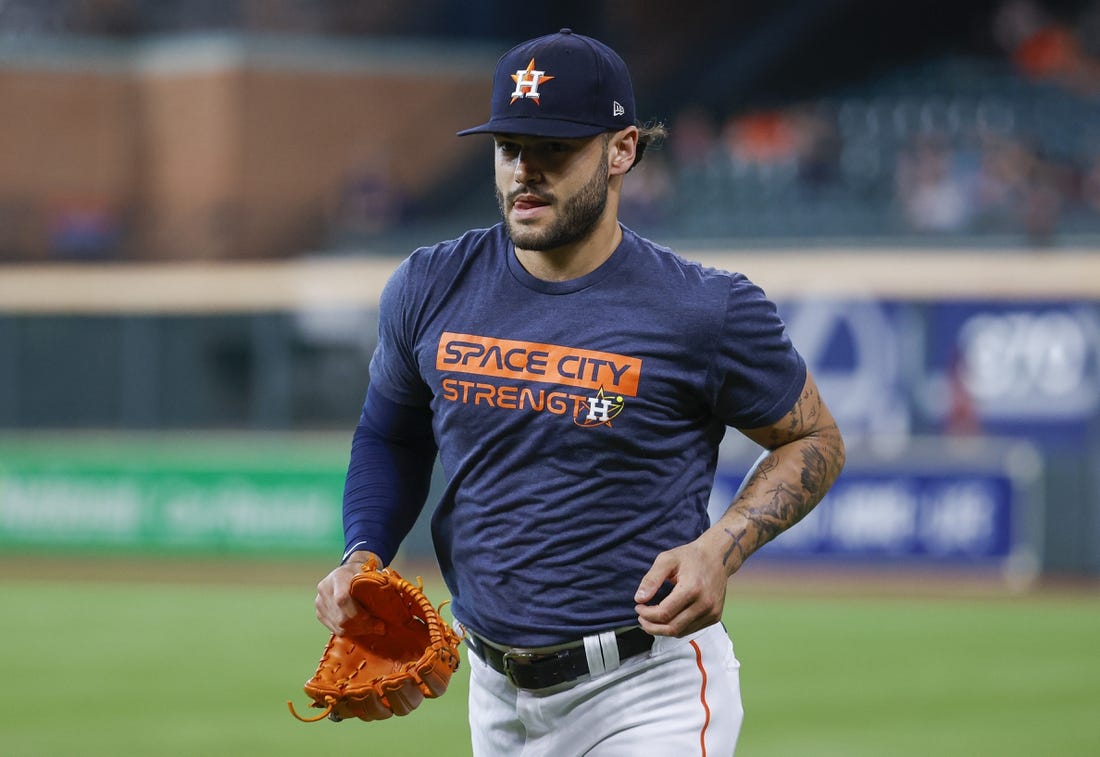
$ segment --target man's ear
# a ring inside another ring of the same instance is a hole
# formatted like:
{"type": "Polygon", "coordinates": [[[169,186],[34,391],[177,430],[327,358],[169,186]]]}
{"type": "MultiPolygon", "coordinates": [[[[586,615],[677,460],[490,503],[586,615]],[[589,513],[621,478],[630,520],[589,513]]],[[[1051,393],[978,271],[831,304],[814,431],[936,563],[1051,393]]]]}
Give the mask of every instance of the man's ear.
{"type": "Polygon", "coordinates": [[[639,133],[637,127],[632,126],[612,134],[608,150],[610,175],[623,175],[635,164],[639,133]]]}

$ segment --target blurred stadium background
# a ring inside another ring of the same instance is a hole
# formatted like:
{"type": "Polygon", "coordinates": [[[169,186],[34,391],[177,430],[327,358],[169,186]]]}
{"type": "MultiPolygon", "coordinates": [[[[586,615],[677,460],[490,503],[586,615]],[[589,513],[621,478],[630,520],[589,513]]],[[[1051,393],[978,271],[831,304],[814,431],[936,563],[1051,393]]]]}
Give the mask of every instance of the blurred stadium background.
{"type": "MultiPolygon", "coordinates": [[[[334,552],[339,550],[337,486],[375,338],[374,303],[388,272],[411,249],[496,220],[488,152],[482,142],[451,137],[486,113],[488,73],[500,52],[516,40],[568,25],[616,45],[633,67],[643,117],[668,123],[672,137],[626,182],[625,223],[691,257],[749,274],[777,300],[846,430],[853,452],[844,480],[812,517],[760,556],[782,562],[978,571],[1029,586],[1046,578],[1096,579],[1100,565],[1100,3],[1043,1],[881,3],[850,0],[724,3],[557,2],[522,9],[500,2],[301,0],[1,0],[0,5],[0,425],[0,549],[68,547],[334,552]]],[[[735,488],[754,451],[730,438],[719,477],[718,498],[735,488]]],[[[407,551],[428,552],[420,527],[407,551]]]]}
{"type": "MultiPolygon", "coordinates": [[[[635,0],[517,4],[488,0],[0,0],[0,592],[22,611],[5,615],[11,638],[34,649],[57,611],[50,592],[21,582],[24,575],[69,580],[75,554],[87,578],[287,580],[302,611],[282,631],[311,627],[312,584],[343,548],[339,516],[343,472],[375,342],[377,296],[390,270],[412,249],[497,220],[486,143],[452,136],[486,116],[490,72],[498,54],[517,41],[568,26],[613,44],[632,66],[641,117],[667,123],[671,138],[629,177],[622,215],[626,224],[693,259],[747,273],[776,300],[850,440],[849,466],[838,485],[810,517],[755,556],[736,584],[769,593],[784,584],[829,599],[838,575],[869,597],[985,594],[1045,600],[1070,585],[1083,614],[1065,625],[1087,630],[1100,596],[1100,2],[1093,0],[666,2],[635,0]]],[[[1062,754],[1095,753],[1096,729],[1074,719],[1100,703],[1074,645],[1050,643],[1067,658],[1047,666],[1036,656],[1018,688],[982,681],[1005,721],[970,720],[971,749],[944,730],[939,749],[922,749],[927,723],[908,699],[874,698],[889,722],[917,712],[908,734],[857,750],[852,730],[835,736],[835,750],[793,748],[782,720],[801,677],[773,679],[771,746],[754,754],[980,753],[985,733],[998,731],[1002,755],[1062,743],[1062,754]],[[1066,693],[1047,742],[1013,736],[1010,697],[1030,715],[1045,691],[1066,693]]],[[[4,710],[20,713],[0,734],[24,754],[68,753],[37,709],[13,693],[4,710]]],[[[258,745],[230,720],[223,735],[180,732],[175,753],[235,753],[258,745]]],[[[293,696],[319,638],[281,649],[288,687],[265,665],[265,697],[293,696]]],[[[1005,648],[1004,672],[1040,644],[999,621],[972,633],[969,660],[996,636],[1005,648]]],[[[756,452],[732,437],[723,449],[714,507],[729,499],[756,452]]],[[[802,634],[794,608],[765,606],[770,615],[744,635],[766,662],[775,622],[802,634]]],[[[266,699],[248,714],[268,753],[300,753],[310,745],[266,726],[266,699]]],[[[42,687],[66,674],[33,672],[17,654],[0,660],[5,676],[42,687]]],[[[431,543],[422,517],[400,559],[426,566],[431,543]]],[[[223,616],[235,599],[209,594],[218,629],[248,622],[223,616]]],[[[88,734],[121,732],[103,701],[88,734]]],[[[956,674],[926,677],[929,708],[956,674]]],[[[163,744],[169,720],[147,718],[148,744],[163,744]]],[[[133,659],[104,647],[74,664],[133,659]]],[[[113,617],[95,617],[102,639],[124,636],[113,617]]],[[[947,606],[938,643],[952,648],[954,611],[947,606]]],[[[909,613],[887,605],[890,618],[934,617],[918,602],[909,613]]],[[[1061,604],[1040,612],[1056,636],[1061,604]]],[[[836,702],[824,720],[837,725],[849,710],[836,702]]],[[[102,749],[83,753],[118,753],[115,736],[103,736],[102,749]]],[[[831,650],[849,638],[839,619],[831,650]]],[[[256,641],[239,637],[239,662],[256,641]]],[[[149,620],[134,606],[125,623],[149,620]]],[[[274,618],[294,612],[271,601],[274,618]]]]}

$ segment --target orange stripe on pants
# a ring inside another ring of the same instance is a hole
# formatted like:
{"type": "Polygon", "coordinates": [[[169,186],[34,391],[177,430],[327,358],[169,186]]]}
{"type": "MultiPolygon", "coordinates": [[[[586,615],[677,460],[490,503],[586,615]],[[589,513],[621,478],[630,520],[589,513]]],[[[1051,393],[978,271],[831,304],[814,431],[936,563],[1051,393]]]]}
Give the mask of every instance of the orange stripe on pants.
{"type": "Polygon", "coordinates": [[[706,697],[707,675],[702,659],[702,653],[700,648],[696,641],[692,640],[690,643],[695,651],[697,665],[701,675],[702,681],[700,691],[700,700],[704,710],[705,716],[704,723],[700,733],[700,744],[702,757],[706,757],[707,752],[706,745],[706,734],[710,721],[710,710],[706,697]]]}

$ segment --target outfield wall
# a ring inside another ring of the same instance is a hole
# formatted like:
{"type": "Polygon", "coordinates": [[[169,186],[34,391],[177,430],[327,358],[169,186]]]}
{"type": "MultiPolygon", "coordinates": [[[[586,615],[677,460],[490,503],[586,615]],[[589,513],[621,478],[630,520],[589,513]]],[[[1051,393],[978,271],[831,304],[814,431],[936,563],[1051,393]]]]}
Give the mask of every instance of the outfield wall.
{"type": "MultiPolygon", "coordinates": [[[[377,326],[374,303],[397,259],[367,256],[279,263],[0,267],[0,545],[196,549],[205,551],[339,551],[338,522],[344,446],[359,410],[377,326]],[[152,449],[201,431],[250,432],[213,465],[155,455],[151,462],[140,440],[152,449]],[[325,457],[310,471],[273,470],[249,452],[275,434],[293,440],[271,459],[303,460],[299,434],[328,430],[325,457]],[[84,455],[106,428],[140,439],[134,451],[89,466],[84,455]],[[115,503],[94,515],[88,502],[115,503]],[[83,429],[74,443],[51,447],[83,429]]],[[[768,552],[776,558],[871,563],[945,562],[984,567],[1035,565],[1048,572],[1100,573],[1100,251],[697,251],[687,256],[718,266],[746,272],[777,301],[852,446],[848,472],[817,514],[768,552]]],[[[755,451],[732,435],[725,447],[717,488],[728,493],[752,461],[755,451]]],[[[428,550],[422,527],[409,548],[428,550]]]]}

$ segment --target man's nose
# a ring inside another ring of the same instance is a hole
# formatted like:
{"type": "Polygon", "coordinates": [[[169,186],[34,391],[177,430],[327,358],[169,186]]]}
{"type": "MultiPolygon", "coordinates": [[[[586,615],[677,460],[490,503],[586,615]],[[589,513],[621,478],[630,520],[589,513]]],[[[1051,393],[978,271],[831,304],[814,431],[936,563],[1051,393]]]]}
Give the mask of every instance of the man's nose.
{"type": "Polygon", "coordinates": [[[541,174],[541,170],[537,162],[528,151],[521,150],[515,162],[514,177],[517,182],[522,183],[528,183],[539,178],[541,174]]]}

